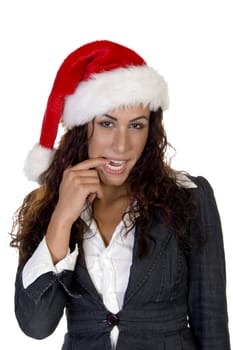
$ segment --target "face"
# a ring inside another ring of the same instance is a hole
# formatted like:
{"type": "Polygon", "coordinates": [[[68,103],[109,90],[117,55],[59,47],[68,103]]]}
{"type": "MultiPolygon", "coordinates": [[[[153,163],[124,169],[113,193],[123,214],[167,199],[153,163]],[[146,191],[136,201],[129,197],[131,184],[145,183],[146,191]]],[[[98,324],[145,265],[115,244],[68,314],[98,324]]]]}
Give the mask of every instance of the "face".
{"type": "Polygon", "coordinates": [[[109,186],[120,186],[124,185],[132,169],[141,155],[144,149],[147,140],[149,128],[149,119],[150,113],[149,109],[141,106],[120,109],[116,109],[99,117],[95,118],[94,122],[90,122],[88,125],[88,140],[89,138],[88,152],[89,158],[103,157],[110,161],[105,165],[97,168],[102,183],[109,186]]]}

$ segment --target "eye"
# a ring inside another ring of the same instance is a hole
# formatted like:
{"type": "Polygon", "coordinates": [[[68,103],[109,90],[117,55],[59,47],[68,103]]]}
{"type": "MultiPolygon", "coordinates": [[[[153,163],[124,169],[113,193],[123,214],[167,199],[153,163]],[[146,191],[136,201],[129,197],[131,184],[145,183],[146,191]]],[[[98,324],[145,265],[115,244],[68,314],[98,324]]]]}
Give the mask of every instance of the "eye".
{"type": "Polygon", "coordinates": [[[134,122],[130,124],[130,128],[137,129],[142,129],[146,126],[145,125],[141,123],[134,122]]]}
{"type": "Polygon", "coordinates": [[[105,128],[111,128],[113,126],[113,122],[111,121],[102,121],[98,123],[99,125],[105,128]]]}

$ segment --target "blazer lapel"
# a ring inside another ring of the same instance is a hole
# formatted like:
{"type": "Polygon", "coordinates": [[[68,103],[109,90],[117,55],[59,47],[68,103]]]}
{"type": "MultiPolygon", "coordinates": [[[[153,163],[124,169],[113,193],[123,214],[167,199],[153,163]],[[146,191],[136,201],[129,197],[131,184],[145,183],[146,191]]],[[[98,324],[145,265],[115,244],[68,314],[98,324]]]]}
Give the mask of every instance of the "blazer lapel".
{"type": "Polygon", "coordinates": [[[146,236],[147,246],[147,255],[139,259],[138,255],[139,249],[138,234],[136,229],[135,236],[135,240],[133,252],[133,260],[130,272],[130,276],[127,289],[125,294],[124,303],[125,306],[131,298],[146,281],[149,276],[151,270],[158,261],[163,253],[170,239],[172,234],[164,227],[155,222],[154,222],[148,236],[146,236]]]}

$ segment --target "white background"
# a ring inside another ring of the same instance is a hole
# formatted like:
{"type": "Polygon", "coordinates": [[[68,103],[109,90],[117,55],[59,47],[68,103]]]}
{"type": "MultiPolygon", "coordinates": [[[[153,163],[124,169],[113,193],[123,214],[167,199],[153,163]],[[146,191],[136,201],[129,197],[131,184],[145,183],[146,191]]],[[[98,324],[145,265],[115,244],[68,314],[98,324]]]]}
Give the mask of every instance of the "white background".
{"type": "Polygon", "coordinates": [[[233,30],[233,19],[232,1],[222,0],[173,0],[149,1],[105,0],[90,1],[48,0],[20,1],[0,0],[0,101],[1,115],[0,138],[1,165],[0,182],[1,187],[0,206],[0,255],[1,283],[0,314],[1,342],[8,349],[60,349],[66,324],[63,320],[53,335],[42,341],[32,340],[21,332],[15,319],[13,302],[15,273],[17,262],[17,252],[9,246],[9,232],[12,221],[12,215],[21,203],[24,196],[36,185],[27,181],[22,172],[23,163],[28,150],[38,141],[41,123],[48,95],[56,72],[63,59],[72,51],[86,42],[98,39],[114,40],[132,48],[140,54],[165,77],[169,86],[171,102],[169,111],[165,112],[165,122],[169,140],[176,149],[177,153],[172,163],[174,168],[189,171],[192,175],[204,175],[214,188],[223,226],[227,268],[227,289],[229,309],[230,329],[232,329],[233,306],[232,249],[232,152],[233,148],[232,139],[233,98],[232,94],[233,70],[232,36],[233,30]]]}

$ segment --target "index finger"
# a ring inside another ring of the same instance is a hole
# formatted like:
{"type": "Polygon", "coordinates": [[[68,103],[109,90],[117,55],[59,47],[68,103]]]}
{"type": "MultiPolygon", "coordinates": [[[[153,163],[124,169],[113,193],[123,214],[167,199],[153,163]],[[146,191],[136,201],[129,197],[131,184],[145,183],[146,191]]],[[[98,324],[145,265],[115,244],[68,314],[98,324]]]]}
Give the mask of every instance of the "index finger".
{"type": "Polygon", "coordinates": [[[85,170],[94,168],[108,163],[109,161],[107,159],[100,157],[98,158],[92,158],[81,162],[72,167],[73,170],[85,170]]]}

